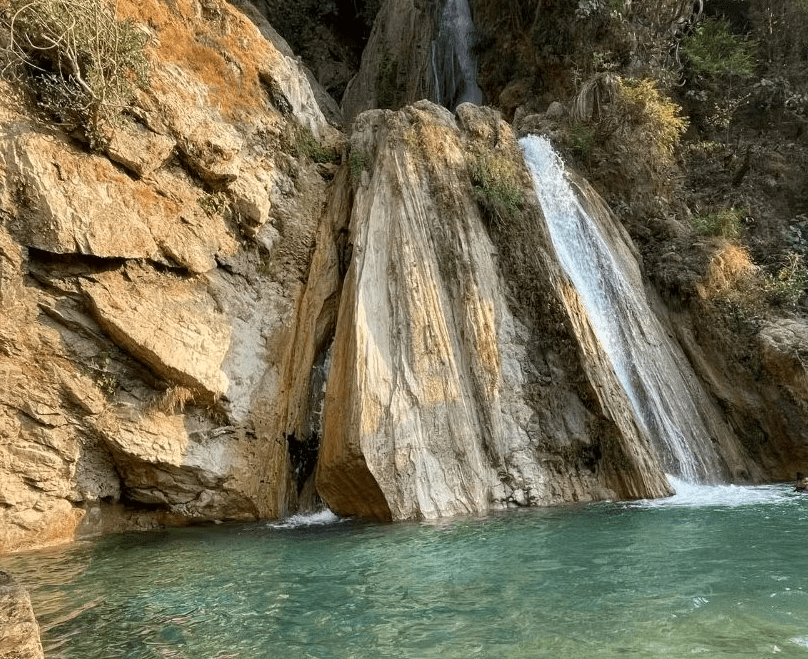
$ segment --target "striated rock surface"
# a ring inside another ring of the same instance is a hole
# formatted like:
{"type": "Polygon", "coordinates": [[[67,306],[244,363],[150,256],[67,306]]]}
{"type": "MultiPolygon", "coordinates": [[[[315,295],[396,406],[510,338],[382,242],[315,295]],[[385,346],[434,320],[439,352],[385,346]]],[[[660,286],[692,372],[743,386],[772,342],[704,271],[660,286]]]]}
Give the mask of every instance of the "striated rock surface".
{"type": "Polygon", "coordinates": [[[397,109],[408,103],[434,96],[434,74],[431,64],[432,42],[435,36],[437,3],[432,3],[421,0],[386,0],[377,14],[371,34],[363,53],[359,72],[349,83],[343,96],[342,109],[345,120],[348,126],[360,112],[373,108],[388,108],[397,109]]]}
{"type": "MultiPolygon", "coordinates": [[[[464,105],[458,110],[459,122],[446,110],[424,101],[398,112],[369,111],[357,117],[351,148],[368,155],[368,168],[358,181],[351,221],[353,258],[344,286],[324,410],[324,433],[317,474],[318,492],[337,512],[398,518],[429,517],[480,512],[496,507],[621,497],[656,496],[670,491],[648,445],[639,435],[625,397],[593,336],[570,284],[553,260],[535,196],[524,211],[526,253],[532,253],[530,304],[511,304],[515,292],[502,283],[501,260],[516,266],[521,255],[503,254],[491,239],[471,191],[466,154],[497,153],[522,168],[512,133],[496,113],[464,105]],[[557,315],[556,337],[568,344],[547,342],[538,308],[557,315]],[[571,374],[586,372],[596,391],[578,385],[571,374]]],[[[514,287],[529,283],[512,279],[514,287]]]]}
{"type": "MultiPolygon", "coordinates": [[[[250,5],[207,0],[121,0],[117,11],[149,34],[150,81],[95,153],[34,112],[11,84],[0,81],[0,552],[71,541],[81,535],[196,521],[279,517],[326,501],[336,512],[388,519],[437,517],[506,507],[601,499],[661,496],[670,492],[652,443],[644,436],[569,278],[558,264],[531,182],[509,128],[493,110],[461,104],[455,114],[422,100],[399,111],[361,109],[378,105],[397,107],[432,94],[430,62],[438,4],[413,0],[387,0],[378,17],[361,70],[345,94],[344,112],[355,124],[350,139],[338,131],[340,112],[266,21],[250,5]],[[474,167],[491,157],[514,176],[521,199],[517,218],[507,222],[487,208],[474,167]]],[[[731,480],[792,479],[794,469],[808,470],[804,324],[797,319],[770,321],[754,336],[760,360],[755,369],[738,367],[714,341],[707,316],[667,306],[649,287],[648,298],[666,331],[680,343],[704,386],[709,432],[731,480]]],[[[620,223],[604,210],[604,230],[620,249],[638,286],[645,276],[620,223]]],[[[557,107],[527,126],[557,132],[565,112],[557,107]]],[[[525,80],[505,94],[506,105],[522,104],[533,88],[525,80]]],[[[594,207],[604,203],[582,180],[577,183],[581,200],[594,207]]],[[[690,292],[700,294],[699,273],[687,271],[690,292]]]]}
{"type": "Polygon", "coordinates": [[[0,552],[59,543],[84,534],[206,519],[250,519],[283,515],[297,507],[298,496],[286,436],[304,436],[308,421],[282,404],[290,390],[298,391],[295,405],[307,408],[308,378],[318,354],[333,330],[340,277],[335,263],[336,243],[348,211],[344,200],[336,214],[328,209],[336,164],[322,170],[300,147],[301,140],[314,140],[338,156],[341,135],[326,121],[313,88],[299,62],[272,44],[267,23],[252,13],[253,22],[227,2],[189,2],[171,7],[152,1],[119,3],[119,13],[149,31],[150,84],[140,91],[124,122],[111,131],[102,153],[92,153],[34,115],[6,82],[0,82],[0,501],[0,552]],[[295,332],[298,316],[311,330],[295,332]],[[314,347],[298,352],[306,335],[314,347]]]}
{"type": "Polygon", "coordinates": [[[44,655],[39,636],[39,626],[34,616],[29,596],[25,589],[17,583],[10,573],[0,570],[0,659],[43,659],[44,655]]]}

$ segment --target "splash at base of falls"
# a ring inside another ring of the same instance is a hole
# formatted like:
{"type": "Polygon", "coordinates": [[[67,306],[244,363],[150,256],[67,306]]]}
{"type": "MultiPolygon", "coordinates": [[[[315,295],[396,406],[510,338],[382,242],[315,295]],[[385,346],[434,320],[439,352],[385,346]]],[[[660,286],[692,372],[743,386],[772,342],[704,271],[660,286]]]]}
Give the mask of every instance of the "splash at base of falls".
{"type": "Polygon", "coordinates": [[[709,482],[721,473],[720,463],[697,402],[706,396],[678,346],[674,344],[648,305],[638,265],[616,231],[609,232],[610,239],[596,220],[589,216],[571,187],[562,163],[546,138],[528,135],[519,141],[539,199],[559,261],[574,285],[600,343],[611,362],[618,380],[631,402],[639,425],[655,446],[664,470],[690,482],[709,482]]]}
{"type": "Polygon", "coordinates": [[[713,506],[727,508],[734,508],[740,506],[764,504],[778,504],[803,495],[794,493],[784,489],[782,485],[743,486],[733,485],[708,485],[689,482],[668,474],[668,480],[675,491],[675,495],[667,498],[646,500],[625,504],[633,507],[656,508],[681,507],[694,508],[713,506]]]}
{"type": "Polygon", "coordinates": [[[293,515],[277,523],[269,523],[268,527],[276,529],[291,529],[314,526],[321,526],[333,524],[345,521],[346,518],[341,518],[327,508],[326,509],[310,513],[293,515]]]}

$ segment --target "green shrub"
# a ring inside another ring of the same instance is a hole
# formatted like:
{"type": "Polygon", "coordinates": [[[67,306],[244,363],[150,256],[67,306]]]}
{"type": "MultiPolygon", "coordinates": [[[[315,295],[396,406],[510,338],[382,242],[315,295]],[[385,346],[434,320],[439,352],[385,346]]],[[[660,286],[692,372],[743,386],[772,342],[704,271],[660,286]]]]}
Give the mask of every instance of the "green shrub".
{"type": "Polygon", "coordinates": [[[754,73],[757,44],[732,33],[728,22],[724,20],[708,19],[698,25],[693,34],[682,40],[682,50],[694,72],[707,76],[718,76],[722,74],[732,73],[747,75],[754,73]]]}
{"type": "Polygon", "coordinates": [[[367,157],[363,150],[352,150],[349,159],[349,164],[352,177],[357,180],[361,177],[361,173],[367,168],[367,157]]]}
{"type": "Polygon", "coordinates": [[[771,304],[778,306],[790,308],[796,307],[805,290],[808,277],[801,256],[792,253],[787,256],[783,267],[774,275],[765,275],[763,282],[764,293],[771,304]]]}
{"type": "Polygon", "coordinates": [[[742,219],[744,216],[744,212],[736,209],[725,209],[720,211],[712,213],[697,215],[692,218],[692,223],[695,229],[700,233],[704,235],[734,239],[740,237],[742,226],[742,219]]]}
{"type": "Polygon", "coordinates": [[[92,144],[100,140],[106,126],[117,123],[122,109],[131,103],[136,86],[145,86],[148,81],[148,62],[143,51],[149,37],[128,21],[118,21],[114,7],[101,0],[12,0],[0,21],[8,36],[2,51],[5,71],[26,79],[36,92],[38,105],[70,129],[81,128],[92,144]]]}
{"type": "Polygon", "coordinates": [[[298,158],[305,157],[316,163],[332,163],[337,161],[339,157],[334,148],[325,146],[319,142],[310,129],[306,128],[302,128],[298,132],[295,144],[295,150],[298,158]]]}
{"type": "Polygon", "coordinates": [[[583,124],[574,124],[569,131],[569,143],[571,148],[575,154],[585,159],[590,156],[595,145],[597,136],[595,130],[590,126],[583,124]]]}
{"type": "Polygon", "coordinates": [[[481,154],[471,164],[470,171],[475,199],[494,221],[498,226],[507,221],[517,220],[524,203],[522,192],[513,163],[504,157],[491,154],[481,154]]]}

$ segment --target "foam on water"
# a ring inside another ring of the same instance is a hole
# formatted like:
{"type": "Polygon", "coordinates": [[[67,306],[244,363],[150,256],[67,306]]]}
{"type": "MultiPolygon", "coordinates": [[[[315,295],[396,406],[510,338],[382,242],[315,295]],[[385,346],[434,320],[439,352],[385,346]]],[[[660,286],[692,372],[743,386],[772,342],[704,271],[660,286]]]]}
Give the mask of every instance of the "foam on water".
{"type": "Polygon", "coordinates": [[[782,485],[749,486],[727,485],[707,485],[688,482],[667,474],[668,481],[676,492],[673,497],[635,502],[631,505],[650,508],[683,507],[695,508],[704,507],[727,507],[732,508],[740,506],[764,504],[776,504],[794,500],[794,496],[788,486],[782,485]]]}
{"type": "Polygon", "coordinates": [[[327,508],[323,510],[311,513],[293,515],[280,522],[267,524],[269,527],[277,529],[290,529],[313,526],[320,526],[333,524],[345,521],[345,519],[338,516],[327,508]]]}

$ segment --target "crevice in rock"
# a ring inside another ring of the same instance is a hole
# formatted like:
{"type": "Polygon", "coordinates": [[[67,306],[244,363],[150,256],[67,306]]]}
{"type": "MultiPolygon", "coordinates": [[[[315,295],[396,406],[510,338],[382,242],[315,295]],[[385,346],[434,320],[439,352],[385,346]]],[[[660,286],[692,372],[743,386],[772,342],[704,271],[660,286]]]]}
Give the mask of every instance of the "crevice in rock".
{"type": "Polygon", "coordinates": [[[296,482],[298,495],[301,494],[307,482],[313,475],[316,469],[323,429],[323,409],[330,362],[330,352],[335,326],[336,305],[331,297],[326,301],[316,324],[315,333],[319,338],[316,358],[311,370],[305,412],[300,438],[293,432],[285,436],[290,460],[293,478],[296,482]]]}
{"type": "Polygon", "coordinates": [[[286,118],[294,118],[294,108],[282,90],[279,84],[266,72],[259,73],[259,81],[271,104],[286,118]]]}
{"type": "Polygon", "coordinates": [[[293,432],[292,434],[286,436],[287,448],[290,460],[292,477],[297,487],[297,494],[300,495],[307,480],[311,477],[315,470],[320,443],[320,436],[316,433],[311,434],[299,441],[293,432]]]}

